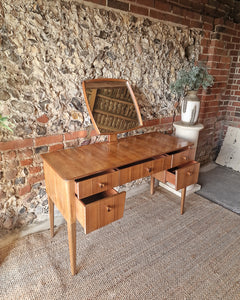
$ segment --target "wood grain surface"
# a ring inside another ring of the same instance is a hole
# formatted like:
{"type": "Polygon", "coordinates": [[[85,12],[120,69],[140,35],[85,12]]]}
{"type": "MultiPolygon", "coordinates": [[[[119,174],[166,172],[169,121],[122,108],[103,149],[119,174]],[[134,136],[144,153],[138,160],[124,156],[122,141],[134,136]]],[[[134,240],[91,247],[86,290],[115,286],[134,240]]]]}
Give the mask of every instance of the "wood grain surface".
{"type": "Polygon", "coordinates": [[[42,157],[62,179],[69,180],[73,180],[77,178],[80,178],[112,168],[118,167],[135,162],[139,161],[159,155],[179,150],[192,145],[192,143],[182,139],[156,132],[154,132],[121,139],[114,143],[103,142],[79,147],[78,148],[62,150],[41,155],[42,157]]]}

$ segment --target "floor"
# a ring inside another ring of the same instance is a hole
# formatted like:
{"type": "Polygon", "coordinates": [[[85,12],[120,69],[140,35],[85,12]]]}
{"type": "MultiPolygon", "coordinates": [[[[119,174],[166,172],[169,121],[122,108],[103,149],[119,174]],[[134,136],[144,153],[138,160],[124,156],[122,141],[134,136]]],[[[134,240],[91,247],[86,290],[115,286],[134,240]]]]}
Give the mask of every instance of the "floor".
{"type": "Polygon", "coordinates": [[[26,236],[0,249],[0,299],[6,300],[15,299],[33,300],[37,299],[56,300],[62,299],[101,300],[119,299],[138,300],[198,300],[202,299],[215,300],[240,300],[240,238],[239,234],[240,220],[238,215],[195,194],[189,195],[186,199],[184,215],[180,215],[180,198],[158,186],[154,195],[150,195],[148,186],[146,191],[134,195],[126,200],[125,209],[123,218],[89,234],[85,235],[81,226],[77,223],[77,272],[76,276],[71,276],[68,249],[67,226],[63,224],[55,229],[55,235],[52,239],[48,230],[26,236]]]}
{"type": "Polygon", "coordinates": [[[235,171],[232,169],[227,167],[221,166],[215,163],[213,163],[201,168],[198,182],[201,186],[201,190],[196,193],[210,200],[240,215],[240,172],[235,171]]]}

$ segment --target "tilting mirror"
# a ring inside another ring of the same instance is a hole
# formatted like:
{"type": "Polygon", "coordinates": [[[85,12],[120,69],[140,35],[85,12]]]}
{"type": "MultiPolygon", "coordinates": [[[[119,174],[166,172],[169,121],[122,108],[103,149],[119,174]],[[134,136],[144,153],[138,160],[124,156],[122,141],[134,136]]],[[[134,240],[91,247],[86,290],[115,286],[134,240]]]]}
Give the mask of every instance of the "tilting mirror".
{"type": "Polygon", "coordinates": [[[128,81],[120,79],[94,79],[92,80],[87,80],[82,82],[84,95],[88,110],[93,124],[98,134],[115,134],[132,130],[142,126],[142,120],[138,105],[135,97],[130,85],[129,85],[128,81]]]}

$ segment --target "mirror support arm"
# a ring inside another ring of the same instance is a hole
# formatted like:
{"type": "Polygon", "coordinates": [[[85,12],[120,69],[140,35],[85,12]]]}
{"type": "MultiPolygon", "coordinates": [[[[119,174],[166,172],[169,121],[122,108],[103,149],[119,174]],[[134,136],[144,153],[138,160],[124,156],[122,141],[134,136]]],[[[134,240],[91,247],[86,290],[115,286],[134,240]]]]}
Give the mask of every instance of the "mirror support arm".
{"type": "Polygon", "coordinates": [[[111,134],[109,135],[108,136],[108,141],[109,143],[116,142],[117,142],[118,138],[117,139],[117,134],[111,134]]]}

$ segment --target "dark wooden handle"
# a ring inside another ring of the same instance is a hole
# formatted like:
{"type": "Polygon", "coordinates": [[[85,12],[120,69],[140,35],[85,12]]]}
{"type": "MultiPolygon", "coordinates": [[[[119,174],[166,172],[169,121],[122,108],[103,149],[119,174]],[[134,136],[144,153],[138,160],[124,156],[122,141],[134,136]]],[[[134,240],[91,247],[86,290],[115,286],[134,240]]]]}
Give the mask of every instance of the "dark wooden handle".
{"type": "Polygon", "coordinates": [[[106,185],[103,183],[98,183],[99,187],[102,188],[106,185]]]}
{"type": "Polygon", "coordinates": [[[109,212],[113,209],[109,206],[106,207],[107,211],[108,212],[109,212]]]}
{"type": "Polygon", "coordinates": [[[152,172],[152,168],[147,168],[147,170],[149,173],[152,172]]]}

